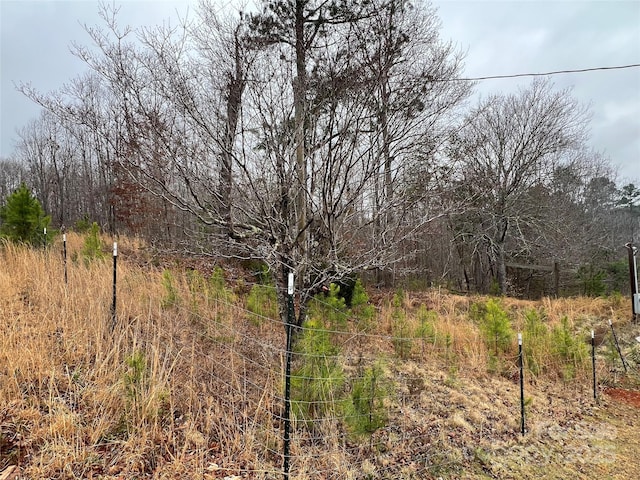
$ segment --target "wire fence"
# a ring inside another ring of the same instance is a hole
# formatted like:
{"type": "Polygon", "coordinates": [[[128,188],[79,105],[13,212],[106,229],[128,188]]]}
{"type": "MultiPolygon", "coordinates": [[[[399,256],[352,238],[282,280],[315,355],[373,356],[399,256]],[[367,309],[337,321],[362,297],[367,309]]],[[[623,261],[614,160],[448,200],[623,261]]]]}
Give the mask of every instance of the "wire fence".
{"type": "MultiPolygon", "coordinates": [[[[288,352],[285,337],[285,325],[279,315],[266,315],[245,305],[223,284],[203,286],[185,276],[179,288],[167,281],[163,288],[168,299],[131,313],[133,306],[116,297],[118,282],[128,281],[117,277],[114,246],[113,299],[105,316],[112,323],[111,341],[131,345],[126,351],[154,352],[166,348],[167,382],[171,387],[175,405],[190,405],[192,418],[207,439],[211,471],[256,478],[281,478],[286,460],[294,478],[428,478],[442,472],[457,472],[465,462],[478,460],[478,450],[469,445],[489,445],[498,435],[513,439],[524,429],[526,396],[532,382],[550,372],[560,375],[570,366],[572,386],[588,392],[593,372],[593,397],[597,397],[596,369],[599,377],[605,377],[616,361],[611,355],[606,362],[582,348],[565,357],[543,356],[535,361],[535,375],[525,333],[523,340],[524,349],[518,352],[513,341],[495,356],[478,331],[468,333],[470,341],[461,347],[451,332],[424,331],[425,321],[417,321],[414,330],[393,327],[404,320],[391,314],[385,321],[379,309],[375,321],[364,321],[348,309],[341,309],[321,296],[316,298],[312,315],[327,314],[333,321],[318,317],[294,329],[294,347],[288,352]],[[460,375],[488,375],[500,382],[501,396],[466,387],[460,375]],[[292,405],[290,451],[284,449],[285,408],[288,401],[292,405]],[[291,396],[285,396],[285,375],[288,353],[291,359],[291,396]],[[474,365],[465,355],[486,359],[484,364],[474,365]]],[[[275,287],[256,282],[245,282],[245,289],[260,288],[275,298],[275,287]]],[[[531,407],[534,416],[539,418],[549,411],[531,407]]],[[[578,337],[566,340],[569,348],[584,340],[578,337]]],[[[603,349],[608,339],[604,337],[596,347],[603,349]]],[[[65,260],[64,277],[67,285],[67,265],[65,260]]],[[[398,304],[398,313],[408,309],[398,304]]],[[[637,365],[629,369],[637,376],[637,365]]]]}

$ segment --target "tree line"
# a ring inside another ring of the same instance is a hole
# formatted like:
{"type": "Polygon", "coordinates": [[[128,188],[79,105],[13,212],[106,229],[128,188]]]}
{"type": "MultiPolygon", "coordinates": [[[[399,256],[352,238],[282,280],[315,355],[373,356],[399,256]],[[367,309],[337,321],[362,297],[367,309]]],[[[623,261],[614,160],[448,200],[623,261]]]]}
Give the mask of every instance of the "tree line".
{"type": "Polygon", "coordinates": [[[587,148],[589,112],[566,90],[557,90],[549,80],[536,80],[512,94],[494,94],[468,109],[474,83],[462,79],[464,55],[440,36],[438,14],[429,3],[394,0],[266,0],[253,11],[219,16],[216,5],[203,0],[194,17],[177,25],[134,29],[119,25],[116,7],[101,5],[102,26],[86,26],[90,46],[73,45],[73,52],[87,64],[87,72],[55,92],[41,93],[25,83],[20,90],[43,107],[43,114],[21,130],[15,156],[0,163],[0,196],[5,199],[22,181],[30,186],[54,226],[70,226],[79,221],[96,221],[112,234],[142,235],[157,244],[220,257],[260,260],[272,271],[283,305],[288,272],[294,271],[302,306],[323,285],[356,272],[379,286],[412,280],[446,285],[464,291],[523,293],[523,283],[508,265],[563,263],[592,276],[603,273],[625,255],[622,246],[638,234],[640,191],[634,184],[619,186],[608,160],[587,148]]]}

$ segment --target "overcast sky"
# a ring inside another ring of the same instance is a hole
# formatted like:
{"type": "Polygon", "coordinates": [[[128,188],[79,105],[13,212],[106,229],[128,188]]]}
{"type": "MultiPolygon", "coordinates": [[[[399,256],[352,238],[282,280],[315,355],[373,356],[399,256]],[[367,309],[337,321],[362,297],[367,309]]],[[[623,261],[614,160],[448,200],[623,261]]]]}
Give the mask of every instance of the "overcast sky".
{"type": "MultiPolygon", "coordinates": [[[[636,64],[640,64],[640,0],[491,1],[485,0],[434,0],[442,22],[441,37],[454,41],[466,54],[465,76],[476,77],[636,64]]],[[[14,83],[29,82],[42,91],[52,91],[85,70],[83,64],[71,55],[69,48],[72,41],[87,45],[88,38],[81,24],[100,25],[97,0],[61,1],[0,0],[0,71],[1,83],[0,106],[0,156],[7,157],[13,152],[16,130],[38,115],[39,109],[15,90],[14,83]]],[[[575,98],[592,107],[591,147],[604,153],[620,173],[620,180],[640,182],[640,68],[553,76],[553,81],[560,89],[571,85],[575,98]]],[[[184,15],[189,7],[192,15],[196,0],[121,0],[121,22],[134,26],[158,24],[168,20],[176,24],[177,12],[184,15]]],[[[478,95],[513,91],[530,83],[531,77],[508,80],[486,80],[477,85],[478,95]]]]}

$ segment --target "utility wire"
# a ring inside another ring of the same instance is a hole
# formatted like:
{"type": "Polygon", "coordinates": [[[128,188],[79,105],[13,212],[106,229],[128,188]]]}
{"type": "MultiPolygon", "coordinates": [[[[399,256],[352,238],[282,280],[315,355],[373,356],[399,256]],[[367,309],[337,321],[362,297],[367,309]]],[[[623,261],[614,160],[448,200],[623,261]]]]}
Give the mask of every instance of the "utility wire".
{"type": "Polygon", "coordinates": [[[433,79],[437,82],[462,81],[479,81],[497,79],[504,79],[524,77],[531,77],[548,76],[562,74],[581,73],[598,71],[617,70],[635,68],[640,67],[640,64],[626,64],[628,65],[610,66],[576,69],[571,69],[534,73],[523,73],[503,75],[495,75],[463,78],[441,79],[433,79]]]}

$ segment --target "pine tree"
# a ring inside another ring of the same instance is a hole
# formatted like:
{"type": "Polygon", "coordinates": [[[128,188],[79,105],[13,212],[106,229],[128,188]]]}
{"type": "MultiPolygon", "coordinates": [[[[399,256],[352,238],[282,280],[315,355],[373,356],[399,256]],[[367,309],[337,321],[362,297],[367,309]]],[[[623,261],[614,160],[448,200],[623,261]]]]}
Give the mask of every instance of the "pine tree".
{"type": "Polygon", "coordinates": [[[20,187],[7,197],[5,203],[0,209],[0,236],[17,242],[34,243],[39,237],[40,232],[48,223],[50,218],[45,216],[42,208],[38,200],[32,195],[30,191],[23,182],[20,187]]]}

